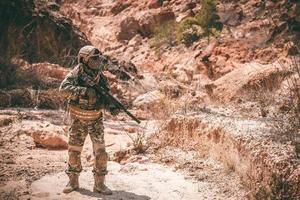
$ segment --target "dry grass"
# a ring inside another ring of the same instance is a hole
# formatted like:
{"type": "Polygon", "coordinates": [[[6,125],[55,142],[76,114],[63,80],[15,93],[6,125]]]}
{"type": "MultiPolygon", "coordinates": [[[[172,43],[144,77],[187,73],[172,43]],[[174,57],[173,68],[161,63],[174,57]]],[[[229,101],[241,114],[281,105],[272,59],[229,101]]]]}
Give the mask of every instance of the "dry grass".
{"type": "Polygon", "coordinates": [[[282,102],[279,108],[279,111],[275,117],[277,118],[279,123],[274,124],[276,130],[280,133],[286,135],[288,140],[292,142],[295,146],[298,157],[300,153],[300,50],[298,46],[289,43],[290,47],[295,47],[299,53],[291,57],[291,63],[288,67],[281,63],[281,67],[287,67],[291,68],[294,73],[286,81],[285,88],[287,93],[282,96],[282,102]]]}
{"type": "Polygon", "coordinates": [[[299,47],[292,43],[289,43],[290,48],[293,47],[298,50],[298,54],[293,55],[288,57],[288,61],[278,60],[279,66],[281,71],[292,71],[288,76],[283,76],[281,81],[276,78],[271,78],[267,80],[263,80],[255,85],[252,96],[253,100],[257,102],[260,108],[260,115],[263,117],[268,117],[272,119],[270,124],[273,129],[274,135],[274,139],[282,141],[291,141],[293,145],[295,145],[296,150],[299,156],[300,148],[300,79],[300,54],[299,47]]]}
{"type": "Polygon", "coordinates": [[[138,154],[145,153],[149,147],[148,143],[147,145],[146,135],[146,131],[147,123],[146,124],[144,127],[140,127],[137,132],[135,136],[131,135],[132,134],[127,133],[128,137],[132,140],[133,145],[133,149],[137,155],[138,154]]]}
{"type": "Polygon", "coordinates": [[[182,106],[180,102],[177,99],[173,99],[168,96],[166,96],[150,108],[149,110],[152,119],[165,120],[169,118],[172,115],[182,106]]]}

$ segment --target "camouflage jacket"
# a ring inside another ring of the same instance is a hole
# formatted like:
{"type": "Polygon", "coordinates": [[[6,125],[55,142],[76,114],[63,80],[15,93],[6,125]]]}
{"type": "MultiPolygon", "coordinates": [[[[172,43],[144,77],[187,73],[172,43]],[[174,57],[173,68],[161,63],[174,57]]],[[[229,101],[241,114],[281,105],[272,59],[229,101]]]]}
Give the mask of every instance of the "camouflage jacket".
{"type": "Polygon", "coordinates": [[[100,97],[102,96],[97,95],[94,97],[90,97],[86,95],[87,87],[88,89],[87,84],[83,81],[83,76],[88,76],[94,79],[95,77],[100,75],[100,76],[97,80],[98,84],[108,89],[109,91],[109,85],[107,80],[105,76],[101,73],[99,74],[92,71],[86,68],[81,64],[78,64],[65,78],[62,82],[59,89],[62,92],[67,93],[69,97],[68,99],[68,103],[74,105],[78,106],[83,109],[88,110],[96,110],[104,108],[107,109],[109,108],[110,104],[105,97],[100,97]]]}

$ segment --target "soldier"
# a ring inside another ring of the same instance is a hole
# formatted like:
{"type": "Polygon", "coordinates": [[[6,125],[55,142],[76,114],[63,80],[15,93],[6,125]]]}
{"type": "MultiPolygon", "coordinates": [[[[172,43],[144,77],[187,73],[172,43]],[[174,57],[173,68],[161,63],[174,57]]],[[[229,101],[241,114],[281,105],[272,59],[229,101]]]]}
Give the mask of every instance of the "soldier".
{"type": "Polygon", "coordinates": [[[68,152],[69,156],[68,165],[66,172],[69,178],[69,182],[63,191],[65,193],[69,193],[79,188],[79,184],[78,179],[79,175],[82,170],[81,161],[81,153],[86,136],[89,134],[93,145],[93,153],[95,158],[94,162],[93,171],[95,183],[94,186],[94,192],[97,192],[108,195],[112,194],[112,192],[104,183],[107,172],[107,166],[108,156],[105,150],[104,137],[103,115],[102,110],[107,109],[114,115],[118,113],[118,109],[109,103],[106,98],[97,94],[94,89],[88,87],[83,78],[85,76],[90,77],[94,82],[99,84],[103,87],[109,89],[107,80],[102,72],[104,66],[106,62],[105,56],[101,54],[99,50],[93,46],[83,46],[78,53],[78,64],[66,77],[60,85],[60,91],[67,93],[69,95],[68,102],[68,108],[72,121],[69,131],[68,152]]]}

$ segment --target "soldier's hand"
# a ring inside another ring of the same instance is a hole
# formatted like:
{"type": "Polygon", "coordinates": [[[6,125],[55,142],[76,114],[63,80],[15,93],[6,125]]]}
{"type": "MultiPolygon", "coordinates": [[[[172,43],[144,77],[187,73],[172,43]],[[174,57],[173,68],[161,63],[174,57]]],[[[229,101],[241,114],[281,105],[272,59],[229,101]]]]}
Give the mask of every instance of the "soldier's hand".
{"type": "Polygon", "coordinates": [[[111,115],[115,116],[119,114],[120,110],[119,109],[115,107],[111,107],[110,110],[111,115]]]}
{"type": "Polygon", "coordinates": [[[85,95],[88,96],[89,99],[94,98],[96,97],[96,93],[94,89],[92,88],[87,88],[85,95]]]}

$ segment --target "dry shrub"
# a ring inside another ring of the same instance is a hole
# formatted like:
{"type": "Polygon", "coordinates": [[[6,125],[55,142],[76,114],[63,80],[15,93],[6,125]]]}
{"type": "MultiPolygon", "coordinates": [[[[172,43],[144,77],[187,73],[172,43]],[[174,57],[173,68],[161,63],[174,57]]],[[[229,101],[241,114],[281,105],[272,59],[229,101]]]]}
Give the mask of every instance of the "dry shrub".
{"type": "Polygon", "coordinates": [[[275,140],[279,140],[282,142],[291,141],[295,146],[298,156],[300,152],[300,52],[298,47],[290,43],[289,45],[296,48],[298,51],[298,53],[294,55],[289,57],[289,61],[284,63],[282,60],[277,60],[280,64],[280,70],[287,71],[291,71],[291,73],[287,76],[280,77],[285,80],[278,80],[278,78],[272,78],[267,80],[263,80],[254,87],[253,100],[257,101],[259,105],[262,118],[267,116],[272,119],[270,124],[274,133],[273,135],[275,140]],[[279,86],[278,83],[282,83],[279,86]]]}
{"type": "Polygon", "coordinates": [[[177,41],[180,42],[181,42],[186,45],[189,46],[199,39],[203,33],[203,32],[200,26],[199,27],[199,23],[195,18],[191,17],[188,17],[180,22],[178,25],[176,36],[177,36],[177,41]]]}
{"type": "Polygon", "coordinates": [[[149,147],[154,145],[155,144],[151,143],[151,137],[152,139],[157,134],[160,133],[161,130],[168,121],[172,115],[182,107],[182,105],[179,100],[173,99],[169,96],[166,96],[158,102],[155,103],[150,106],[146,107],[147,112],[150,113],[152,119],[158,120],[159,124],[156,133],[149,138],[147,138],[146,135],[146,127],[148,126],[147,122],[143,127],[140,127],[135,135],[132,135],[128,133],[127,134],[131,140],[133,144],[133,148],[134,152],[138,154],[143,153],[147,151],[149,147]],[[150,141],[151,145],[149,145],[149,140],[150,138],[150,141]]]}
{"type": "Polygon", "coordinates": [[[147,122],[146,125],[144,127],[140,127],[137,132],[135,136],[132,135],[128,133],[127,134],[132,141],[133,145],[133,149],[137,155],[138,154],[145,153],[149,147],[149,145],[147,145],[146,135],[146,131],[147,122]]]}
{"type": "MultiPolygon", "coordinates": [[[[150,146],[155,149],[160,147],[161,143],[160,145],[161,140],[160,141],[156,140],[161,137],[160,135],[162,131],[168,123],[171,118],[171,116],[178,112],[178,111],[182,109],[184,102],[180,102],[180,100],[172,98],[170,98],[172,97],[167,95],[157,103],[154,105],[149,109],[148,108],[148,113],[150,113],[151,117],[151,119],[156,119],[159,124],[154,134],[149,138],[147,140],[148,144],[150,141],[150,146]]],[[[163,134],[164,135],[163,137],[167,135],[163,134]]]]}
{"type": "Polygon", "coordinates": [[[163,46],[174,46],[177,44],[176,37],[176,32],[178,24],[174,21],[169,21],[157,27],[154,31],[154,36],[152,40],[151,41],[151,46],[159,51],[159,49],[163,46]]]}
{"type": "Polygon", "coordinates": [[[251,91],[248,95],[248,100],[252,100],[257,101],[259,106],[260,112],[260,116],[265,117],[269,114],[270,110],[269,112],[270,107],[275,106],[274,104],[276,97],[276,90],[280,89],[281,85],[281,83],[292,73],[281,75],[283,74],[277,73],[275,74],[271,74],[270,76],[251,84],[252,85],[248,85],[243,89],[246,91],[251,91]]]}
{"type": "Polygon", "coordinates": [[[277,132],[287,137],[283,138],[292,142],[295,146],[298,157],[300,153],[300,53],[299,46],[292,45],[298,50],[298,54],[291,56],[291,62],[290,66],[286,66],[283,64],[280,65],[283,67],[288,67],[293,70],[294,74],[286,80],[286,93],[282,97],[282,101],[280,105],[279,110],[275,116],[279,123],[275,123],[274,127],[277,132]]]}

